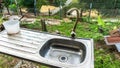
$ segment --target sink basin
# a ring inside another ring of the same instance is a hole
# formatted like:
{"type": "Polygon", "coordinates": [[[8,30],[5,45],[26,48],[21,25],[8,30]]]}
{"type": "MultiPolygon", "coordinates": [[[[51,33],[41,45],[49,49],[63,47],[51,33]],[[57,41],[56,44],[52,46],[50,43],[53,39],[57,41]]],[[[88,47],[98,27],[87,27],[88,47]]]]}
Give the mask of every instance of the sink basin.
{"type": "Polygon", "coordinates": [[[40,52],[39,52],[41,56],[45,58],[50,60],[64,63],[71,64],[78,64],[82,63],[85,59],[86,53],[86,48],[84,44],[80,42],[72,40],[65,39],[61,39],[55,38],[53,39],[51,39],[46,42],[40,50],[40,52]]]}

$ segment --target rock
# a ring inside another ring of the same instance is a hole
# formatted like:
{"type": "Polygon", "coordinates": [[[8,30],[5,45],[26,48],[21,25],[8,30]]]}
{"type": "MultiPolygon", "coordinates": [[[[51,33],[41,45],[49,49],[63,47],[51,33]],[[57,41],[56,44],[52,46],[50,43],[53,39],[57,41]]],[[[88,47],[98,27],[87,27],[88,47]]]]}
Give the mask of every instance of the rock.
{"type": "Polygon", "coordinates": [[[71,22],[73,21],[68,18],[63,18],[63,22],[69,23],[67,22],[71,22]]]}
{"type": "Polygon", "coordinates": [[[51,25],[60,25],[61,23],[61,21],[56,19],[49,19],[45,20],[45,23],[51,25]]]}

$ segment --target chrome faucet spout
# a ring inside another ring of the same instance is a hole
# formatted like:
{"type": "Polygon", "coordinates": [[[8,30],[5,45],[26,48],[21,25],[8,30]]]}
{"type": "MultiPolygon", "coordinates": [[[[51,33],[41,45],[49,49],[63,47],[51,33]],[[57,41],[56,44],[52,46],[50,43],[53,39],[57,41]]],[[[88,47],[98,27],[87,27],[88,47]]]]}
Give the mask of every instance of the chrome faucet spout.
{"type": "Polygon", "coordinates": [[[71,10],[66,14],[70,15],[73,11],[76,11],[77,14],[76,21],[71,32],[71,38],[74,39],[75,39],[76,34],[75,31],[79,20],[79,16],[80,14],[78,9],[76,8],[75,8],[71,10]]]}

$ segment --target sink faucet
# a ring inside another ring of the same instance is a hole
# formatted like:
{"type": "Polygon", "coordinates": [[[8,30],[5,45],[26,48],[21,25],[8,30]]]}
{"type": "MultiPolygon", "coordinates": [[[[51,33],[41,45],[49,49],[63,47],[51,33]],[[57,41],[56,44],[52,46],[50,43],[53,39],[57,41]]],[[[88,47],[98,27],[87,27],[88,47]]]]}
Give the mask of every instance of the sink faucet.
{"type": "Polygon", "coordinates": [[[79,20],[79,10],[76,8],[71,9],[68,13],[67,11],[67,15],[69,15],[74,11],[76,11],[77,14],[76,21],[71,32],[71,38],[74,39],[75,39],[76,33],[75,32],[77,25],[77,24],[79,20]]]}

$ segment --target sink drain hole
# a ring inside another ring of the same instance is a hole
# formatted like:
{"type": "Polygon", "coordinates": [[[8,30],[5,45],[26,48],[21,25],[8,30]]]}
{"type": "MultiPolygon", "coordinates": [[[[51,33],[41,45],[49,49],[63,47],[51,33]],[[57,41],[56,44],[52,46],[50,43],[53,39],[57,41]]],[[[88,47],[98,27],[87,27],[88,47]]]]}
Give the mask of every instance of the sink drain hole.
{"type": "Polygon", "coordinates": [[[60,56],[59,59],[60,62],[66,62],[68,59],[68,57],[64,56],[60,56]]]}

